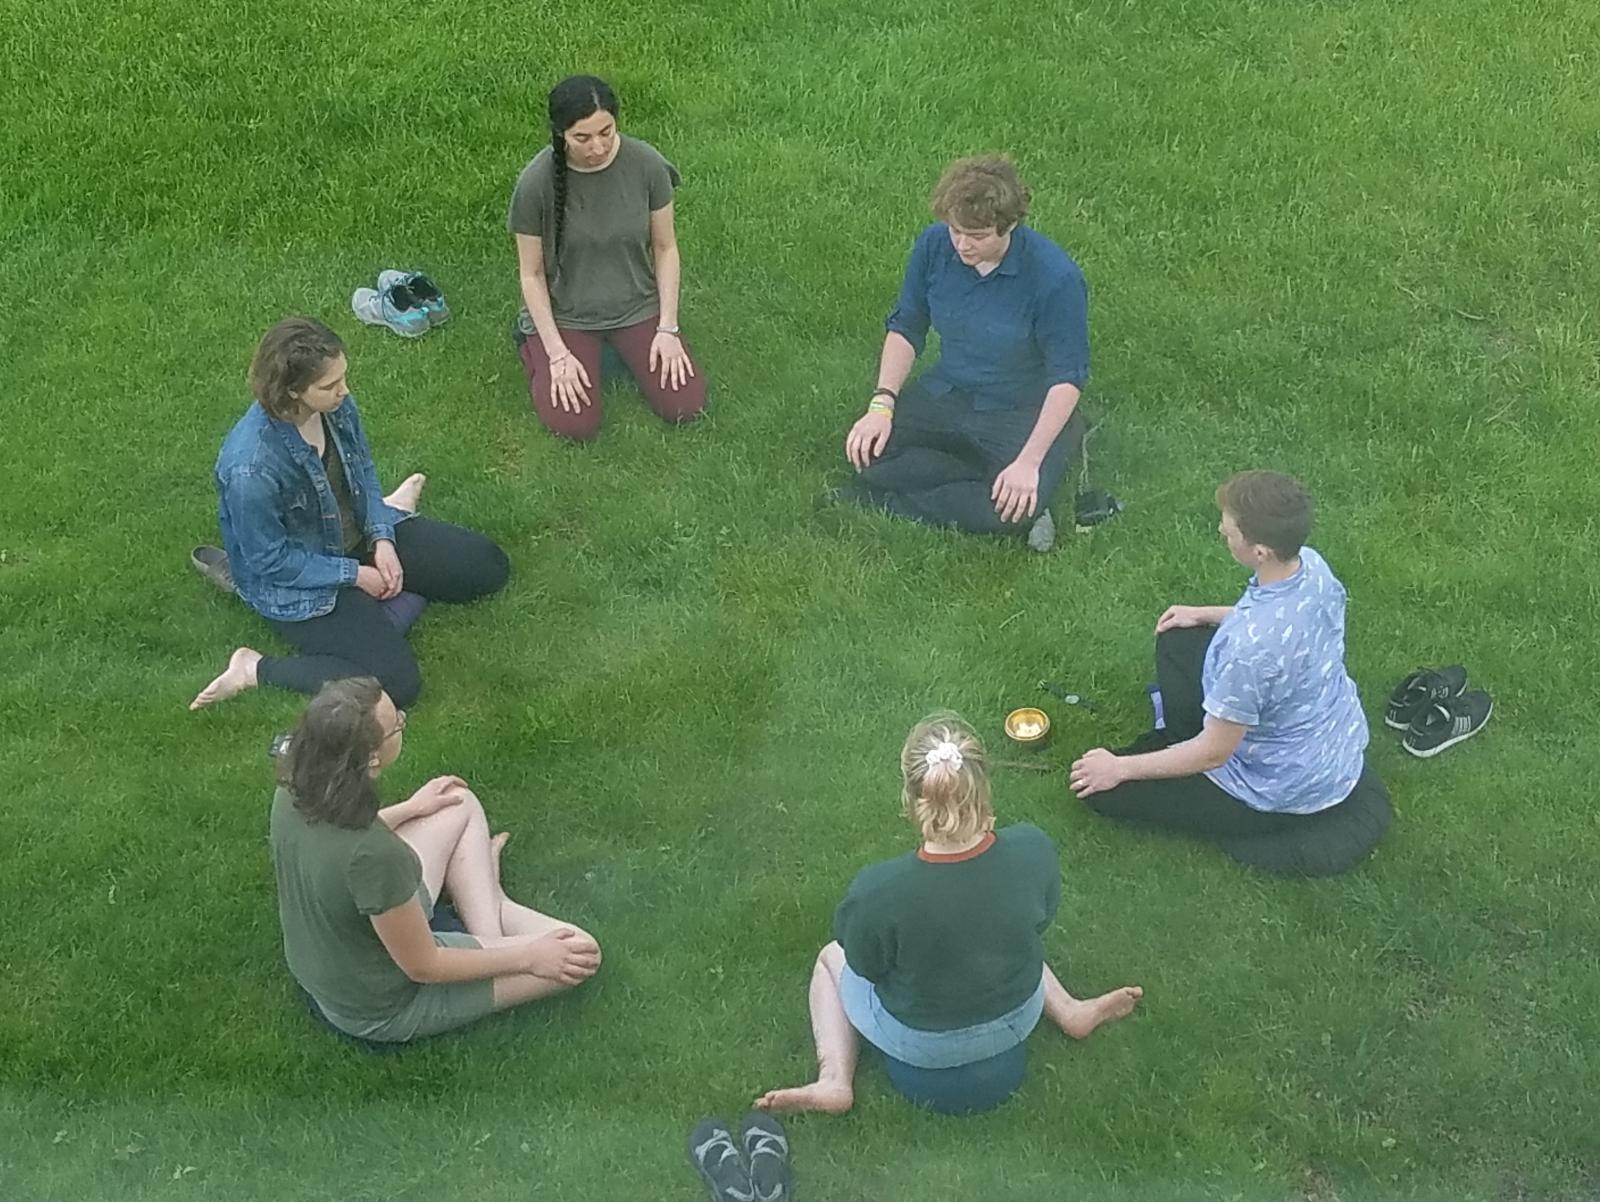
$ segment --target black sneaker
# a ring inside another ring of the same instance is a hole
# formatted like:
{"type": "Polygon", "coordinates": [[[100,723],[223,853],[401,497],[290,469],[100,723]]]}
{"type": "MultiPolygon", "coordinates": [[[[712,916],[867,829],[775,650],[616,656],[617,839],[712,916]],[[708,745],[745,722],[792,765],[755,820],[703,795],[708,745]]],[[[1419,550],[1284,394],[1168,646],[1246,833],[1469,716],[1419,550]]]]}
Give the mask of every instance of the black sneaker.
{"type": "Polygon", "coordinates": [[[1402,741],[1403,748],[1410,754],[1424,758],[1431,757],[1477,733],[1488,721],[1493,711],[1493,700],[1487,692],[1475,690],[1433,704],[1412,722],[1402,741]]]}
{"type": "Polygon", "coordinates": [[[1395,729],[1405,731],[1435,703],[1458,697],[1464,692],[1467,684],[1467,672],[1463,666],[1451,666],[1438,669],[1420,669],[1406,677],[1389,695],[1384,716],[1385,725],[1395,729]]]}

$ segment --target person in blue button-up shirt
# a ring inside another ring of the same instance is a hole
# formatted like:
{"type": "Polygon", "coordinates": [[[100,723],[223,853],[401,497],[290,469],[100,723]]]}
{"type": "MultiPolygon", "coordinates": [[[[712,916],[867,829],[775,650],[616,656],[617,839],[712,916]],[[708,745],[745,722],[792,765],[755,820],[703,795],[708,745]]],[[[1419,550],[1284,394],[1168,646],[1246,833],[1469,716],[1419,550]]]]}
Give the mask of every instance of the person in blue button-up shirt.
{"type": "Polygon", "coordinates": [[[846,455],[859,474],[847,498],[914,520],[988,534],[1030,533],[1030,545],[1047,550],[1055,532],[1047,508],[1083,438],[1077,404],[1088,375],[1087,291],[1083,275],[1074,260],[1050,239],[1023,225],[1030,197],[1008,158],[990,156],[958,160],[946,170],[931,198],[938,223],[925,228],[915,243],[897,305],[888,319],[876,390],[846,438],[846,455]],[[905,383],[932,327],[940,336],[941,358],[907,387],[905,383]]]}
{"type": "Polygon", "coordinates": [[[300,652],[294,656],[265,656],[250,647],[237,648],[224,671],[194,698],[191,710],[226,699],[261,682],[313,694],[329,679],[374,675],[401,709],[414,702],[421,688],[420,670],[404,636],[379,606],[406,591],[431,600],[462,603],[498,591],[510,571],[503,551],[484,535],[394,508],[383,499],[359,412],[347,386],[348,365],[342,340],[325,325],[310,318],[287,318],[268,331],[257,348],[248,377],[256,398],[226,438],[216,464],[220,526],[237,593],[300,652]]]}

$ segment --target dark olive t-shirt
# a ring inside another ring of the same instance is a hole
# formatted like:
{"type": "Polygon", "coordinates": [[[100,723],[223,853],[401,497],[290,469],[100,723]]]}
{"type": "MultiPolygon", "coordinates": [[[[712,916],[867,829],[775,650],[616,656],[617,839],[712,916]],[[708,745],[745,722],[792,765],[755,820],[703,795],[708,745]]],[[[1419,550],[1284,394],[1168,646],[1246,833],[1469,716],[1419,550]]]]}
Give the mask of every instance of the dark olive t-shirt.
{"type": "Polygon", "coordinates": [[[1004,828],[972,852],[931,859],[916,851],[863,869],[851,884],[834,917],[833,931],[852,970],[874,984],[883,1007],[902,1024],[925,1031],[951,1030],[993,1020],[1024,1004],[1040,986],[1044,961],[1043,936],[1060,902],[1060,868],[1055,848],[1047,834],[1029,823],[1004,828]]]}
{"type": "Polygon", "coordinates": [[[289,790],[279,788],[273,798],[270,822],[270,843],[275,869],[285,954],[291,973],[337,1026],[357,1034],[390,1018],[409,1002],[419,987],[396,964],[371,925],[370,916],[386,912],[418,895],[423,885],[422,867],[414,851],[380,819],[357,831],[322,822],[312,823],[296,808],[289,790]]]}
{"type": "Polygon", "coordinates": [[[675,168],[649,144],[623,135],[612,163],[596,172],[567,168],[567,198],[559,248],[552,254],[554,230],[554,164],[552,147],[545,147],[522,169],[509,206],[508,228],[512,233],[538,236],[544,245],[546,279],[557,324],[577,330],[613,329],[634,324],[659,314],[659,306],[649,225],[651,214],[669,204],[680,178],[675,168]]]}

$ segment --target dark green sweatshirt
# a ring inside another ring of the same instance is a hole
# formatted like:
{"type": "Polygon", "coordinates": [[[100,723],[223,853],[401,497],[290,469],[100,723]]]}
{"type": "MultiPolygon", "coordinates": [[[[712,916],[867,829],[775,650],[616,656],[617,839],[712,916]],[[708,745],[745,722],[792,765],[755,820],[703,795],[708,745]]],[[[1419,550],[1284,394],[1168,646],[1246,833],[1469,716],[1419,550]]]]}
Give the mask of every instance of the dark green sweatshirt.
{"type": "Polygon", "coordinates": [[[931,1031],[956,1029],[995,1019],[1023,1004],[1040,985],[1044,959],[1042,934],[1054,917],[1060,898],[1060,865],[1051,839],[1032,824],[1007,827],[960,856],[931,856],[919,850],[861,870],[835,913],[833,931],[852,970],[873,983],[886,1010],[906,1026],[931,1031]]]}

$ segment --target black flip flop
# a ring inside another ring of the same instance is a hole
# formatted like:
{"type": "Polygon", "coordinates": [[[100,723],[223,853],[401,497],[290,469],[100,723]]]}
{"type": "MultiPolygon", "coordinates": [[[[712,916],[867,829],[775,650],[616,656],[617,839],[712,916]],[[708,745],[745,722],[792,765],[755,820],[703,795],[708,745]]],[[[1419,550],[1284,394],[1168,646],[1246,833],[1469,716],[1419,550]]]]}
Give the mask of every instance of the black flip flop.
{"type": "Polygon", "coordinates": [[[687,1149],[690,1162],[707,1186],[714,1202],[754,1202],[755,1196],[749,1171],[740,1157],[727,1126],[719,1119],[707,1118],[698,1123],[689,1136],[687,1149]]]}
{"type": "Polygon", "coordinates": [[[793,1172],[789,1152],[789,1142],[785,1131],[774,1117],[760,1112],[751,1112],[742,1121],[740,1138],[749,1166],[754,1202],[790,1202],[793,1197],[793,1172]]]}

